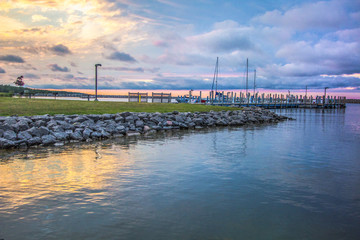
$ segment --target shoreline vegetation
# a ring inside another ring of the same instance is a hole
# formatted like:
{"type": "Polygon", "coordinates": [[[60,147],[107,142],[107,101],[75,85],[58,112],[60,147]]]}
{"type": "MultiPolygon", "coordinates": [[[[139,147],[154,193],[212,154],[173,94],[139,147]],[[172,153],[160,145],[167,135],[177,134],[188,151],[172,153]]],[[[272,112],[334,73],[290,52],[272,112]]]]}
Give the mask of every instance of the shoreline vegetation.
{"type": "Polygon", "coordinates": [[[223,126],[241,126],[249,124],[276,123],[290,118],[280,116],[271,111],[255,107],[236,108],[211,106],[192,104],[142,103],[100,102],[88,102],[80,101],[25,99],[3,98],[0,102],[0,126],[0,149],[25,148],[33,146],[62,145],[71,142],[89,141],[145,134],[146,135],[162,131],[186,129],[199,129],[223,126]]]}

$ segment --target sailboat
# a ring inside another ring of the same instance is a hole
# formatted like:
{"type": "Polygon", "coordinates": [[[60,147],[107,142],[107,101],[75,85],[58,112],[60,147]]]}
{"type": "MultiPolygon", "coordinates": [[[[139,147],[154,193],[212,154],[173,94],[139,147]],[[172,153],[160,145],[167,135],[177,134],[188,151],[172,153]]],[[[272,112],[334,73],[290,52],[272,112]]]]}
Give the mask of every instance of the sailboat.
{"type": "Polygon", "coordinates": [[[212,104],[215,100],[216,101],[222,97],[222,93],[218,92],[217,89],[218,76],[219,68],[219,57],[217,57],[215,67],[213,79],[212,86],[210,94],[210,100],[212,104]],[[214,93],[214,86],[215,88],[215,96],[214,93]]]}

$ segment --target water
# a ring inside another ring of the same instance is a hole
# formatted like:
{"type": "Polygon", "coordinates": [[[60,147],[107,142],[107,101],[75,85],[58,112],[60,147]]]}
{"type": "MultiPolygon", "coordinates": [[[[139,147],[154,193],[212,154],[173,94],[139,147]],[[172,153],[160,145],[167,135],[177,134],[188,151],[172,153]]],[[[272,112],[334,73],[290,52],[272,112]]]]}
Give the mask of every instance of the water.
{"type": "Polygon", "coordinates": [[[294,117],[298,120],[273,124],[235,128],[224,128],[200,131],[183,131],[162,133],[151,137],[120,139],[102,142],[67,145],[63,147],[40,148],[16,152],[1,152],[0,171],[0,239],[203,239],[360,239],[360,105],[348,105],[347,110],[277,110],[282,114],[294,117]]]}

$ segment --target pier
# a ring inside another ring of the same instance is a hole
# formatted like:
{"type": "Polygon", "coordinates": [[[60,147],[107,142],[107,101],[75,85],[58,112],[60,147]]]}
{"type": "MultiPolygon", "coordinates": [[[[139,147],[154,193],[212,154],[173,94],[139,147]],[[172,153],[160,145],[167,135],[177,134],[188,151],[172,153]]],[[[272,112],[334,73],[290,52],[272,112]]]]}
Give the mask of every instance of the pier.
{"type": "Polygon", "coordinates": [[[285,108],[346,108],[346,97],[336,96],[309,96],[285,94],[267,94],[263,93],[261,94],[257,93],[251,96],[249,92],[246,94],[240,92],[238,96],[237,96],[236,92],[218,92],[210,91],[209,96],[204,100],[201,96],[201,91],[199,96],[193,96],[191,92],[189,92],[189,97],[185,96],[178,97],[179,101],[191,103],[206,104],[218,106],[248,107],[254,106],[268,109],[285,108]]]}

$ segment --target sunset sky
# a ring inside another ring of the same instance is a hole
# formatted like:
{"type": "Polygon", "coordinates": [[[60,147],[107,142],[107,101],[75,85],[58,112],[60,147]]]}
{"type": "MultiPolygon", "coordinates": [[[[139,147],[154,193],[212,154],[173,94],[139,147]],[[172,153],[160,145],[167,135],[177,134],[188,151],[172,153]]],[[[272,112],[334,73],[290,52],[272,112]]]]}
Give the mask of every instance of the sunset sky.
{"type": "Polygon", "coordinates": [[[99,70],[99,89],[210,89],[216,58],[220,58],[219,77],[219,88],[236,90],[245,86],[244,75],[246,58],[249,58],[249,77],[253,80],[253,70],[257,70],[257,87],[265,89],[304,89],[306,85],[313,89],[322,89],[328,87],[355,93],[360,91],[360,1],[352,0],[316,1],[310,0],[281,1],[261,0],[256,1],[230,0],[225,1],[211,0],[10,0],[0,0],[0,84],[12,84],[22,74],[27,87],[65,89],[94,89],[94,64],[101,63],[99,70]]]}

